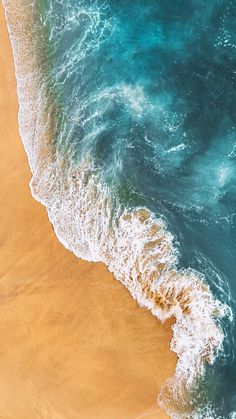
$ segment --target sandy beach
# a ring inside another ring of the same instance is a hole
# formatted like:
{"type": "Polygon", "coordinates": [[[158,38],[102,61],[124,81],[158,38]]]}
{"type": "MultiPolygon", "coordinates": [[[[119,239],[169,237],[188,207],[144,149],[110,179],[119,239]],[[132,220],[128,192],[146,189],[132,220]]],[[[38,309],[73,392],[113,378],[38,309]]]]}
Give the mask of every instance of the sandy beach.
{"type": "Polygon", "coordinates": [[[0,126],[1,137],[0,148],[1,155],[0,168],[1,176],[0,197],[1,201],[0,224],[0,331],[1,335],[0,352],[0,419],[133,419],[137,418],[160,419],[168,416],[157,406],[157,397],[164,381],[173,374],[176,361],[175,355],[169,349],[171,335],[170,322],[162,325],[146,310],[139,307],[122,285],[118,283],[102,264],[94,264],[79,260],[58,242],[44,208],[31,197],[29,187],[30,173],[25,152],[18,131],[17,115],[18,109],[12,54],[2,6],[0,6],[0,126]]]}

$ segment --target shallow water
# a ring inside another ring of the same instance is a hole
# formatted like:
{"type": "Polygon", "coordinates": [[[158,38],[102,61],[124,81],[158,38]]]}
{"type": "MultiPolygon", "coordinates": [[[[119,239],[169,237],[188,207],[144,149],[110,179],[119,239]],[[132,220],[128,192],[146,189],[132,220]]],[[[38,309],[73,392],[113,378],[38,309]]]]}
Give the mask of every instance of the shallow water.
{"type": "MultiPolygon", "coordinates": [[[[133,1],[44,0],[35,2],[34,7],[40,18],[35,34],[41,25],[45,32],[41,39],[46,59],[40,62],[43,69],[40,85],[52,90],[57,107],[56,131],[53,141],[56,157],[38,177],[36,167],[39,163],[28,151],[34,176],[32,183],[33,194],[46,205],[52,222],[59,239],[76,254],[90,260],[103,261],[138,301],[161,319],[174,315],[177,319],[172,347],[180,358],[175,379],[171,384],[170,398],[177,391],[179,400],[168,410],[174,418],[176,408],[181,417],[232,417],[236,409],[236,366],[233,353],[235,330],[231,315],[235,308],[236,287],[234,277],[234,263],[236,252],[236,164],[235,113],[236,85],[236,3],[228,0],[192,1],[183,0],[133,1]],[[187,388],[187,398],[195,397],[194,389],[201,380],[198,407],[187,402],[188,408],[194,413],[181,413],[180,404],[186,405],[184,393],[187,388]],[[201,283],[208,283],[214,298],[201,283]],[[177,386],[182,376],[184,383],[177,386]],[[207,361],[214,365],[206,367],[207,361]]],[[[168,408],[168,388],[160,401],[168,408]]]]}

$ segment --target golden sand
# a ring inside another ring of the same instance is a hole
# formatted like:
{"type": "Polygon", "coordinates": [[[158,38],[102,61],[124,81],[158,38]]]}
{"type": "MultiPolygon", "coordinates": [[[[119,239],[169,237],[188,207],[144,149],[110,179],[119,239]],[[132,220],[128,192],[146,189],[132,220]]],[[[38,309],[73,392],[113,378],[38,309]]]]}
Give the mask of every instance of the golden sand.
{"type": "Polygon", "coordinates": [[[159,408],[156,400],[162,384],[174,371],[176,358],[169,348],[171,335],[170,324],[161,325],[149,312],[137,306],[128,293],[113,277],[102,264],[94,264],[79,260],[60,245],[49,222],[44,208],[31,197],[29,187],[30,174],[25,153],[18,132],[17,116],[18,108],[12,56],[3,10],[0,5],[0,157],[0,197],[1,201],[0,220],[0,382],[0,419],[129,419],[142,418],[151,419],[168,417],[159,408]]]}

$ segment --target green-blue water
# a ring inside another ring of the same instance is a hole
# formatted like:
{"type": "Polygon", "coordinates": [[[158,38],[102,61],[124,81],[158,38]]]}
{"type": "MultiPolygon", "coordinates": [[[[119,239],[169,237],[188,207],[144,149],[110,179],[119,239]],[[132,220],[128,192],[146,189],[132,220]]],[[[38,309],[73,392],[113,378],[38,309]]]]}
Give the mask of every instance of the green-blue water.
{"type": "MultiPolygon", "coordinates": [[[[164,220],[168,229],[174,237],[174,244],[179,253],[178,268],[191,268],[203,274],[215,298],[235,309],[236,286],[235,275],[236,245],[236,8],[236,2],[231,0],[118,0],[91,1],[87,0],[45,0],[40,4],[41,21],[46,28],[48,36],[47,45],[50,52],[50,82],[55,90],[61,109],[59,132],[55,141],[57,150],[79,167],[85,156],[90,156],[114,202],[114,206],[120,205],[125,208],[145,207],[164,220]]],[[[234,341],[236,330],[228,315],[220,321],[224,331],[224,348],[212,366],[207,369],[207,398],[214,404],[215,414],[202,413],[203,417],[236,418],[236,364],[234,360],[234,341]]]]}

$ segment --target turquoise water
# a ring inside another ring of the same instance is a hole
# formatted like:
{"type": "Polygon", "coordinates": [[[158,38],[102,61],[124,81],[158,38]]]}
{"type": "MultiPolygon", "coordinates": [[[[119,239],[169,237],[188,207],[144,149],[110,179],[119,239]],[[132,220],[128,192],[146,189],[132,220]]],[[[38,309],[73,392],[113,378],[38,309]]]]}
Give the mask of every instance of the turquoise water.
{"type": "MultiPolygon", "coordinates": [[[[65,226],[61,227],[58,214],[49,198],[40,200],[48,207],[50,218],[61,241],[78,255],[91,260],[103,260],[118,278],[123,268],[117,262],[126,246],[129,241],[141,240],[147,232],[134,223],[121,234],[122,223],[119,218],[123,211],[131,211],[138,207],[148,209],[165,227],[167,243],[173,242],[171,252],[164,252],[160,262],[170,266],[176,264],[181,273],[190,267],[193,276],[198,275],[201,280],[209,285],[215,300],[227,305],[224,309],[224,314],[213,320],[224,335],[223,347],[220,338],[209,366],[203,367],[198,357],[190,362],[185,359],[180,369],[185,376],[192,375],[192,369],[200,368],[195,381],[202,377],[199,407],[194,414],[180,417],[236,418],[236,364],[234,360],[234,341],[236,331],[232,317],[235,307],[236,288],[235,275],[236,241],[236,50],[236,2],[228,0],[172,0],[128,1],[44,0],[40,5],[41,22],[47,33],[47,52],[50,56],[47,78],[54,90],[56,99],[60,104],[60,116],[54,143],[58,154],[64,156],[74,169],[86,172],[87,179],[80,188],[80,221],[75,225],[79,236],[71,232],[77,244],[69,244],[65,226]],[[96,192],[91,188],[90,176],[95,176],[96,192]],[[113,235],[123,243],[117,251],[113,235]],[[88,226],[90,219],[94,233],[94,242],[88,226]],[[104,237],[113,244],[103,246],[104,237]],[[102,209],[92,213],[91,206],[102,209]],[[93,221],[99,216],[102,223],[93,221]],[[90,199],[90,193],[94,194],[94,200],[90,199]]],[[[192,335],[188,330],[189,346],[183,346],[188,353],[194,352],[196,343],[203,338],[203,345],[199,350],[203,358],[203,346],[208,346],[207,337],[200,332],[210,327],[204,309],[204,296],[196,300],[192,335]],[[196,321],[199,309],[199,331],[196,321]]],[[[185,336],[183,323],[174,338],[180,342],[185,336]]],[[[66,213],[73,213],[72,197],[66,213]]],[[[187,288],[191,287],[191,278],[186,274],[187,288]]],[[[72,214],[62,221],[69,226],[72,214]]],[[[197,286],[190,298],[197,296],[197,286]]],[[[139,301],[132,287],[131,294],[139,301]]],[[[121,281],[127,285],[122,272],[121,281]]]]}

